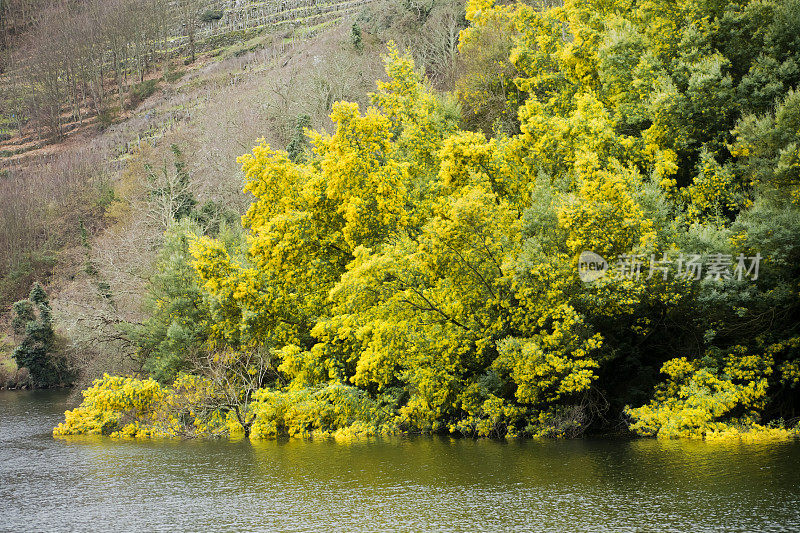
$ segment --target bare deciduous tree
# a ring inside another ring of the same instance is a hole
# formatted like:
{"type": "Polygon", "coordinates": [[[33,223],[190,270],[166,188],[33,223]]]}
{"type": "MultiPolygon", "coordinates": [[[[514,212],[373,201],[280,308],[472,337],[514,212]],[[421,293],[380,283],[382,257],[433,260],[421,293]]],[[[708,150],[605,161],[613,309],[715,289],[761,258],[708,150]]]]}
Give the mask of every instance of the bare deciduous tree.
{"type": "Polygon", "coordinates": [[[255,392],[280,376],[274,368],[270,350],[258,349],[237,351],[227,350],[217,352],[197,362],[196,371],[210,380],[213,384],[214,394],[209,398],[205,407],[210,410],[220,410],[224,412],[233,412],[244,431],[245,437],[249,437],[255,415],[250,408],[255,392]]]}
{"type": "Polygon", "coordinates": [[[149,202],[149,208],[147,212],[147,217],[163,230],[167,230],[171,223],[191,214],[192,209],[196,203],[194,198],[193,189],[189,174],[186,168],[186,163],[177,145],[172,145],[172,151],[175,158],[173,165],[175,170],[169,170],[169,165],[165,162],[160,172],[156,173],[149,165],[145,167],[147,174],[146,178],[149,202]]]}

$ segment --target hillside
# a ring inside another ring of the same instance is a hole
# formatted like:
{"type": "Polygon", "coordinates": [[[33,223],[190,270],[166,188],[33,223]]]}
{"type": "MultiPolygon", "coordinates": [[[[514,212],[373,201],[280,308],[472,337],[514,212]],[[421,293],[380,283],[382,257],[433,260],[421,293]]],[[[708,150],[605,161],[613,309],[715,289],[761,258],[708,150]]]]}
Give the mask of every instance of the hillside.
{"type": "Polygon", "coordinates": [[[3,90],[3,111],[0,115],[0,154],[6,167],[23,164],[28,158],[43,154],[48,144],[129,118],[142,97],[152,90],[146,82],[165,80],[169,83],[178,77],[183,69],[181,63],[190,64],[200,52],[215,56],[226,53],[240,54],[264,44],[265,39],[277,38],[285,43],[311,37],[322,29],[354,15],[369,0],[351,0],[339,2],[319,2],[315,0],[296,0],[277,2],[207,2],[200,0],[182,0],[171,5],[146,3],[100,5],[99,12],[78,4],[72,9],[43,2],[30,9],[29,24],[15,31],[14,15],[24,0],[3,4],[4,16],[11,19],[11,27],[6,30],[8,44],[2,55],[7,64],[0,79],[3,90]],[[124,26],[113,17],[112,10],[128,10],[122,17],[146,19],[137,26],[124,26]],[[98,21],[87,22],[86,16],[97,15],[98,21]],[[91,47],[76,46],[88,38],[91,47]],[[49,83],[56,84],[49,91],[44,89],[49,83]],[[118,42],[122,43],[119,51],[112,47],[118,42]],[[125,55],[125,60],[118,60],[116,55],[125,55]],[[115,90],[119,97],[114,101],[115,90]]]}
{"type": "MultiPolygon", "coordinates": [[[[380,72],[385,39],[397,36],[391,24],[369,22],[376,14],[402,8],[381,3],[366,9],[361,1],[317,5],[307,3],[271,9],[277,4],[255,3],[248,8],[224,9],[225,15],[197,32],[197,60],[188,62],[188,48],[146,75],[153,93],[121,112],[105,128],[98,125],[98,117],[84,117],[82,123],[70,122],[66,111],[61,139],[37,139],[35,121],[11,132],[1,144],[0,178],[0,299],[6,318],[12,302],[26,296],[33,280],[47,282],[63,347],[89,379],[101,371],[135,369],[138,362],[130,360],[135,349],[119,326],[143,320],[143,297],[165,229],[152,199],[148,176],[174,167],[173,144],[181,151],[190,180],[187,186],[196,201],[234,219],[245,212],[249,200],[242,193],[243,177],[236,160],[262,137],[275,146],[286,146],[296,134],[297,116],[308,115],[312,127],[331,128],[329,113],[334,100],[347,99],[364,102],[380,72]],[[353,43],[352,26],[358,20],[365,27],[363,41],[357,50],[353,43]]],[[[444,3],[436,8],[451,13],[457,4],[444,3]]],[[[408,42],[415,39],[415,30],[400,36],[408,42]]],[[[12,73],[6,73],[0,81],[7,84],[12,73]]]]}

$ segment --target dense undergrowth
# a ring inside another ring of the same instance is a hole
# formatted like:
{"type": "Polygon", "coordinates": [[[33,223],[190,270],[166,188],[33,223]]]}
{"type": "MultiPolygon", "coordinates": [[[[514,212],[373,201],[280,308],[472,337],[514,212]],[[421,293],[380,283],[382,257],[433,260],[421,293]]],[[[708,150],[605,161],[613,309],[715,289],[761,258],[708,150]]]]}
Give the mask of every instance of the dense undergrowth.
{"type": "Polygon", "coordinates": [[[332,105],[333,134],[307,130],[308,146],[301,158],[261,143],[240,159],[254,200],[239,228],[223,226],[215,238],[185,219],[172,225],[153,292],[153,313],[136,331],[153,380],[107,376],[95,382],[55,434],[94,433],[131,436],[244,433],[252,437],[439,432],[485,437],[576,436],[589,432],[629,430],[642,436],[765,439],[792,437],[800,408],[800,328],[797,320],[800,254],[800,66],[800,3],[763,0],[666,3],[658,0],[578,2],[545,9],[472,0],[465,11],[471,26],[460,34],[461,51],[478,50],[502,29],[514,29],[508,66],[496,69],[495,78],[470,86],[470,101],[502,102],[492,110],[461,107],[456,97],[433,90],[407,55],[390,46],[385,75],[367,108],[343,101],[332,105]],[[582,252],[592,252],[607,260],[605,274],[586,279],[582,252]],[[464,112],[483,125],[467,131],[464,112]]]}

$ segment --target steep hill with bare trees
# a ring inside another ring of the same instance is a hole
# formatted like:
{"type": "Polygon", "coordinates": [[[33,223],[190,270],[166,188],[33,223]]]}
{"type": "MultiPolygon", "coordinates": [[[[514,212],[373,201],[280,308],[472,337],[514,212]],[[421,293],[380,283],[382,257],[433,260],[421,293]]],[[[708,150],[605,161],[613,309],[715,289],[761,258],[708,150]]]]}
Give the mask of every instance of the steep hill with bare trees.
{"type": "Polygon", "coordinates": [[[150,0],[55,1],[9,0],[2,4],[2,51],[0,84],[3,88],[0,140],[8,141],[0,146],[0,155],[8,157],[27,151],[44,141],[56,141],[89,122],[105,128],[154,91],[153,77],[173,59],[191,65],[199,52],[220,49],[264,33],[314,27],[350,13],[369,0],[346,0],[334,2],[319,0],[286,0],[263,2],[180,0],[169,2],[150,0]]]}
{"type": "MultiPolygon", "coordinates": [[[[0,76],[0,375],[0,383],[15,371],[7,356],[18,341],[2,324],[12,302],[26,297],[34,280],[42,281],[51,297],[58,345],[89,378],[109,369],[136,368],[136,355],[128,327],[143,320],[146,288],[155,274],[155,260],[164,243],[164,220],[170,220],[168,193],[190,197],[198,218],[211,225],[238,218],[247,207],[237,158],[262,137],[278,148],[304,142],[301,124],[329,130],[332,103],[344,99],[366,103],[382,71],[381,57],[388,39],[415,50],[419,64],[439,87],[453,86],[458,31],[465,26],[462,1],[436,0],[429,6],[406,1],[317,3],[300,0],[289,2],[204,4],[195,11],[197,26],[191,31],[176,18],[167,21],[153,15],[161,8],[155,3],[130,28],[110,23],[120,12],[109,3],[57,4],[28,16],[32,4],[14,0],[2,7],[20,14],[4,19],[4,71],[0,76]]],[[[149,8],[147,2],[128,2],[128,18],[149,8]]],[[[129,0],[114,0],[119,10],[129,0]]],[[[172,18],[183,4],[173,4],[172,18]]]]}

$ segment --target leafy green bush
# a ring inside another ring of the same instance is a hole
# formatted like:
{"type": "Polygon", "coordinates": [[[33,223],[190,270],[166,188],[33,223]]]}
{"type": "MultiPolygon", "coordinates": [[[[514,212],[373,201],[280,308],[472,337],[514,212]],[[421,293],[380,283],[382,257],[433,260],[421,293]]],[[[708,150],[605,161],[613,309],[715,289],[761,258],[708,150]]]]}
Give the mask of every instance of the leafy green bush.
{"type": "Polygon", "coordinates": [[[168,83],[174,83],[182,78],[186,73],[186,69],[176,69],[178,70],[169,69],[164,75],[164,80],[168,83]]]}
{"type": "Polygon", "coordinates": [[[208,9],[201,14],[200,17],[201,22],[206,23],[213,22],[219,20],[223,17],[224,12],[219,9],[208,9]]]}
{"type": "Polygon", "coordinates": [[[354,22],[351,28],[351,42],[356,51],[360,52],[363,51],[363,44],[361,27],[359,26],[357,22],[354,22]]]}
{"type": "Polygon", "coordinates": [[[108,128],[113,125],[118,115],[119,111],[119,107],[107,107],[100,110],[98,114],[98,123],[100,130],[104,130],[108,128]]]}
{"type": "Polygon", "coordinates": [[[39,283],[35,283],[28,299],[19,301],[14,304],[12,325],[15,335],[22,336],[22,341],[13,352],[13,357],[17,365],[28,369],[32,381],[35,386],[44,388],[66,382],[67,375],[65,362],[55,354],[56,340],[52,320],[52,315],[47,295],[39,283]]]}
{"type": "Polygon", "coordinates": [[[129,97],[131,107],[135,108],[143,101],[155,93],[159,82],[155,79],[150,80],[146,80],[140,83],[136,84],[131,88],[129,97]]]}

